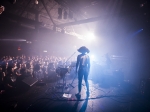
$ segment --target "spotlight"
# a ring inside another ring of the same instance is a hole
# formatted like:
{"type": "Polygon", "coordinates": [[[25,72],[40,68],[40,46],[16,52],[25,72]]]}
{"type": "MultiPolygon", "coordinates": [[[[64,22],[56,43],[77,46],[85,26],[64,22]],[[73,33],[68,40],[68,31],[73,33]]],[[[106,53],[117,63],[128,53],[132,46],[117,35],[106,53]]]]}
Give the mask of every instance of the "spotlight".
{"type": "Polygon", "coordinates": [[[95,55],[91,55],[91,57],[90,55],[91,61],[96,61],[96,59],[95,55]]]}
{"type": "Polygon", "coordinates": [[[38,0],[35,0],[35,4],[37,5],[38,4],[38,0]]]}
{"type": "Polygon", "coordinates": [[[91,55],[91,58],[94,59],[96,57],[93,55],[91,55]]]}
{"type": "Polygon", "coordinates": [[[87,36],[86,34],[85,38],[90,41],[95,39],[95,35],[92,33],[87,33],[87,36]]]}

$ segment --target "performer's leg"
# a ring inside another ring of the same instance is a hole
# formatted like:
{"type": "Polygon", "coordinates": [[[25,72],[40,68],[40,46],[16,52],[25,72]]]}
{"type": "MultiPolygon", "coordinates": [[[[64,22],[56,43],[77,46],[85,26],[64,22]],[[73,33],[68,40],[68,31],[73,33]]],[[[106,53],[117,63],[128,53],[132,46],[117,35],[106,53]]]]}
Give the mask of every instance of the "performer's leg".
{"type": "Polygon", "coordinates": [[[89,87],[88,76],[88,72],[84,72],[84,80],[86,85],[87,91],[88,94],[89,92],[89,87]]]}
{"type": "Polygon", "coordinates": [[[81,93],[82,85],[83,72],[81,69],[78,73],[78,94],[80,94],[81,93]]]}

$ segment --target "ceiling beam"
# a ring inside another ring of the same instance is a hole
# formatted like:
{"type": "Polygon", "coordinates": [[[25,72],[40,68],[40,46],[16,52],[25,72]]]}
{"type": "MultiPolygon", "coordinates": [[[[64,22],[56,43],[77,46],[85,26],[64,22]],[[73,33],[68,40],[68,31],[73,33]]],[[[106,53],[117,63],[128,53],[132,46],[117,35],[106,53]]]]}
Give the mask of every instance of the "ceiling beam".
{"type": "Polygon", "coordinates": [[[92,22],[99,21],[102,19],[104,19],[104,16],[98,16],[100,17],[90,18],[86,19],[73,22],[66,23],[58,25],[56,26],[59,27],[63,27],[75,25],[83,24],[92,22]]]}
{"type": "Polygon", "coordinates": [[[49,11],[48,10],[48,9],[45,4],[44,1],[45,0],[41,0],[42,3],[48,15],[54,26],[56,26],[56,24],[55,24],[51,15],[49,11]]]}
{"type": "Polygon", "coordinates": [[[20,15],[21,17],[22,15],[27,8],[31,1],[31,0],[28,1],[28,2],[22,11],[20,15]]]}

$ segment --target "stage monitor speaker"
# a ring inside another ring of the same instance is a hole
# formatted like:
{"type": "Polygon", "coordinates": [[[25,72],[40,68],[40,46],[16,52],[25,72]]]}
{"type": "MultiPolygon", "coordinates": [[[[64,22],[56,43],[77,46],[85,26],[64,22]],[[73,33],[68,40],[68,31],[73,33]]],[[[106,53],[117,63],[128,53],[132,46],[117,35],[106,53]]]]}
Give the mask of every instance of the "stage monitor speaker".
{"type": "Polygon", "coordinates": [[[25,82],[24,83],[31,87],[32,86],[37,82],[38,82],[38,79],[36,78],[34,78],[30,76],[31,77],[27,77],[21,81],[25,82]]]}

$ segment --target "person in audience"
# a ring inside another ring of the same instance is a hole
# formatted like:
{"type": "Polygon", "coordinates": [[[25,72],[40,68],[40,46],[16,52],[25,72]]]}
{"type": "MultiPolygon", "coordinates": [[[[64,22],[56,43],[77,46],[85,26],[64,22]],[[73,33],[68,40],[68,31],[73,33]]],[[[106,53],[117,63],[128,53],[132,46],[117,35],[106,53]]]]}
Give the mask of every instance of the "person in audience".
{"type": "Polygon", "coordinates": [[[7,73],[4,79],[5,87],[7,93],[13,92],[16,87],[16,75],[14,70],[12,66],[9,66],[7,70],[7,73]]]}
{"type": "Polygon", "coordinates": [[[5,92],[4,83],[4,72],[2,71],[2,67],[0,65],[0,94],[3,94],[5,92]]]}

